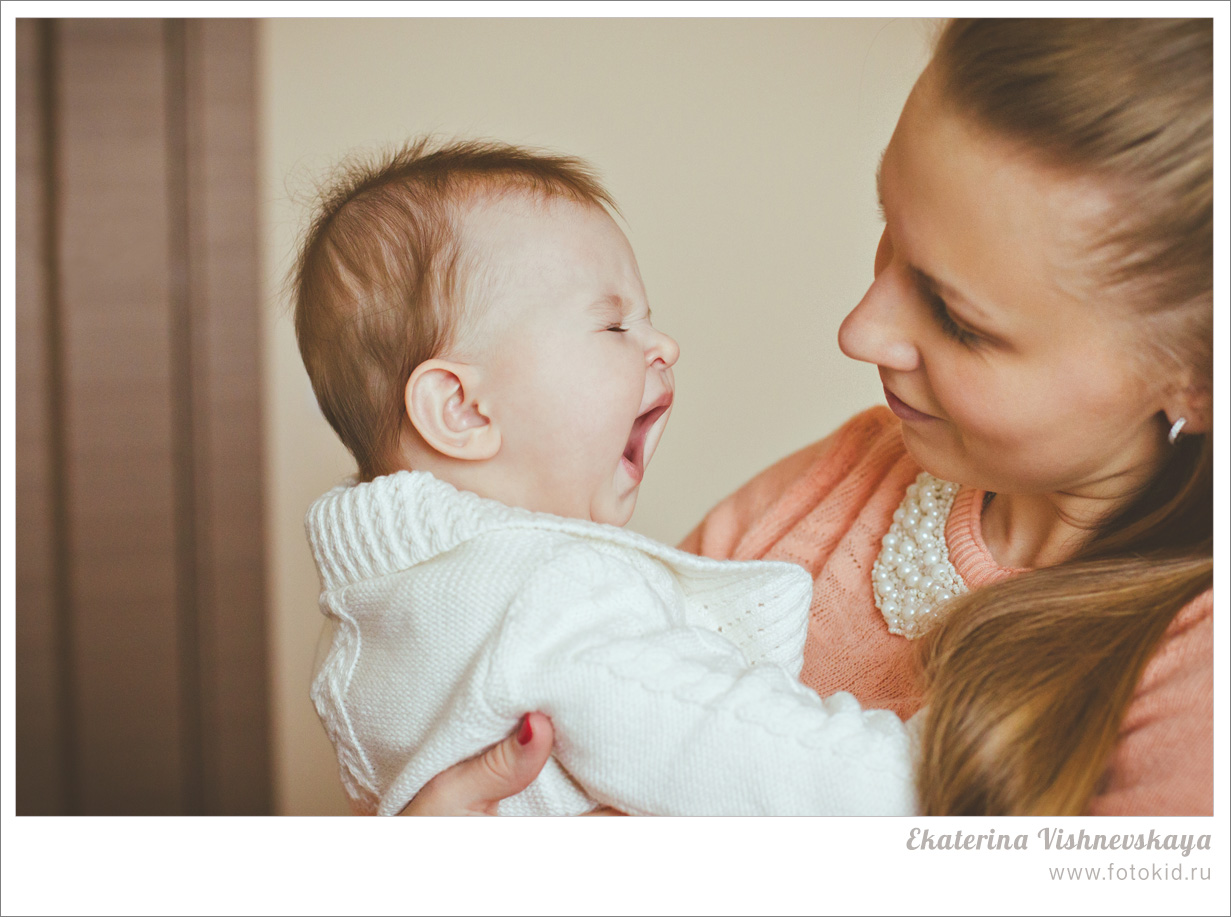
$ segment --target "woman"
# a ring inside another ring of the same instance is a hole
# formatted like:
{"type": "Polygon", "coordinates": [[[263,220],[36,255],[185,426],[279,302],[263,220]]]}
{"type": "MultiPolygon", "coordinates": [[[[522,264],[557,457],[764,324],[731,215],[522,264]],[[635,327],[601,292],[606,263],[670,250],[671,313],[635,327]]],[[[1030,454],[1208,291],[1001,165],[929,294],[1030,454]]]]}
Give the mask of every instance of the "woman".
{"type": "MultiPolygon", "coordinates": [[[[991,20],[950,23],[904,109],[876,178],[886,224],[876,255],[873,285],[841,326],[839,344],[846,355],[878,366],[890,411],[876,408],[758,476],[708,515],[683,546],[709,556],[795,561],[816,578],[803,682],[824,695],[841,689],[906,718],[927,705],[917,780],[921,811],[934,814],[1212,814],[1212,24],[1208,21],[1114,20],[991,20]]],[[[530,782],[551,749],[550,723],[532,714],[515,737],[436,778],[408,808],[408,813],[483,811],[530,782]]]]}

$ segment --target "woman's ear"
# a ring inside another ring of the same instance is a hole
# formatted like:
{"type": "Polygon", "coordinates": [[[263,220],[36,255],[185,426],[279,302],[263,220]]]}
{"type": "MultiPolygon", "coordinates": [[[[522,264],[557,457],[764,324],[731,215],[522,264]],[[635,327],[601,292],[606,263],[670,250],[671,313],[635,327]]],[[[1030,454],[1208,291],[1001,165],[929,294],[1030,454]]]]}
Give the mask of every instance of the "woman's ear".
{"type": "Polygon", "coordinates": [[[1169,427],[1181,419],[1185,420],[1181,432],[1189,434],[1210,432],[1212,428],[1212,392],[1208,386],[1191,385],[1185,388],[1178,389],[1168,395],[1164,409],[1169,427]]]}
{"type": "Polygon", "coordinates": [[[427,445],[441,454],[460,460],[480,461],[492,458],[500,449],[501,437],[498,429],[474,396],[477,385],[477,372],[473,367],[432,358],[417,366],[410,376],[405,391],[405,405],[409,421],[427,445]]]}

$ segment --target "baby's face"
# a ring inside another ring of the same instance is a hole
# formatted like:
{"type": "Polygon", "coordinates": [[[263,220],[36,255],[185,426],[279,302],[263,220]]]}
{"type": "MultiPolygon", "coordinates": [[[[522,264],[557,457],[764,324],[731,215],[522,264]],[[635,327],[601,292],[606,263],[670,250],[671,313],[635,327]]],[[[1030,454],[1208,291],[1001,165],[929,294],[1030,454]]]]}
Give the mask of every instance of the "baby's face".
{"type": "Polygon", "coordinates": [[[466,217],[465,238],[480,262],[481,318],[476,348],[488,398],[488,410],[501,435],[501,448],[491,465],[501,500],[533,510],[623,526],[633,513],[640,482],[668,420],[674,392],[672,368],[679,355],[676,341],[654,328],[636,260],[624,234],[603,209],[557,199],[542,200],[510,195],[479,206],[466,217]]]}

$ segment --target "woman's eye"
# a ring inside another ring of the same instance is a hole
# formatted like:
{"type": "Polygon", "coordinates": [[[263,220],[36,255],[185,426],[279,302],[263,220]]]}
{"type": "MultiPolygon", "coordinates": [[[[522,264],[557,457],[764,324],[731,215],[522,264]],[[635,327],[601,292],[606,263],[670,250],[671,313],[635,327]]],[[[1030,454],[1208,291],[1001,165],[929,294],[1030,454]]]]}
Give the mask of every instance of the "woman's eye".
{"type": "Polygon", "coordinates": [[[959,326],[952,318],[943,299],[938,295],[932,292],[925,292],[925,296],[944,334],[966,346],[973,346],[983,341],[979,336],[959,326]]]}

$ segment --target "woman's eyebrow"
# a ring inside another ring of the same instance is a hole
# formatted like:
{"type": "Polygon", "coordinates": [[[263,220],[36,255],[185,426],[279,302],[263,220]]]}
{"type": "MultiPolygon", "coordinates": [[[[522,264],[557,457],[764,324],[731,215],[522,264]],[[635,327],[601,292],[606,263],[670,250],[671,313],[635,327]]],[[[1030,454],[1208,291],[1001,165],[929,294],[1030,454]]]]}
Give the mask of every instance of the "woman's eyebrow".
{"type": "Polygon", "coordinates": [[[981,334],[994,339],[998,337],[993,331],[997,326],[993,318],[984,310],[961,293],[924,271],[912,265],[909,269],[919,287],[930,293],[940,296],[945,302],[947,308],[962,322],[981,334]]]}
{"type": "Polygon", "coordinates": [[[885,213],[882,180],[883,164],[887,148],[881,151],[877,164],[875,172],[875,187],[878,209],[882,219],[885,219],[885,213]]]}

